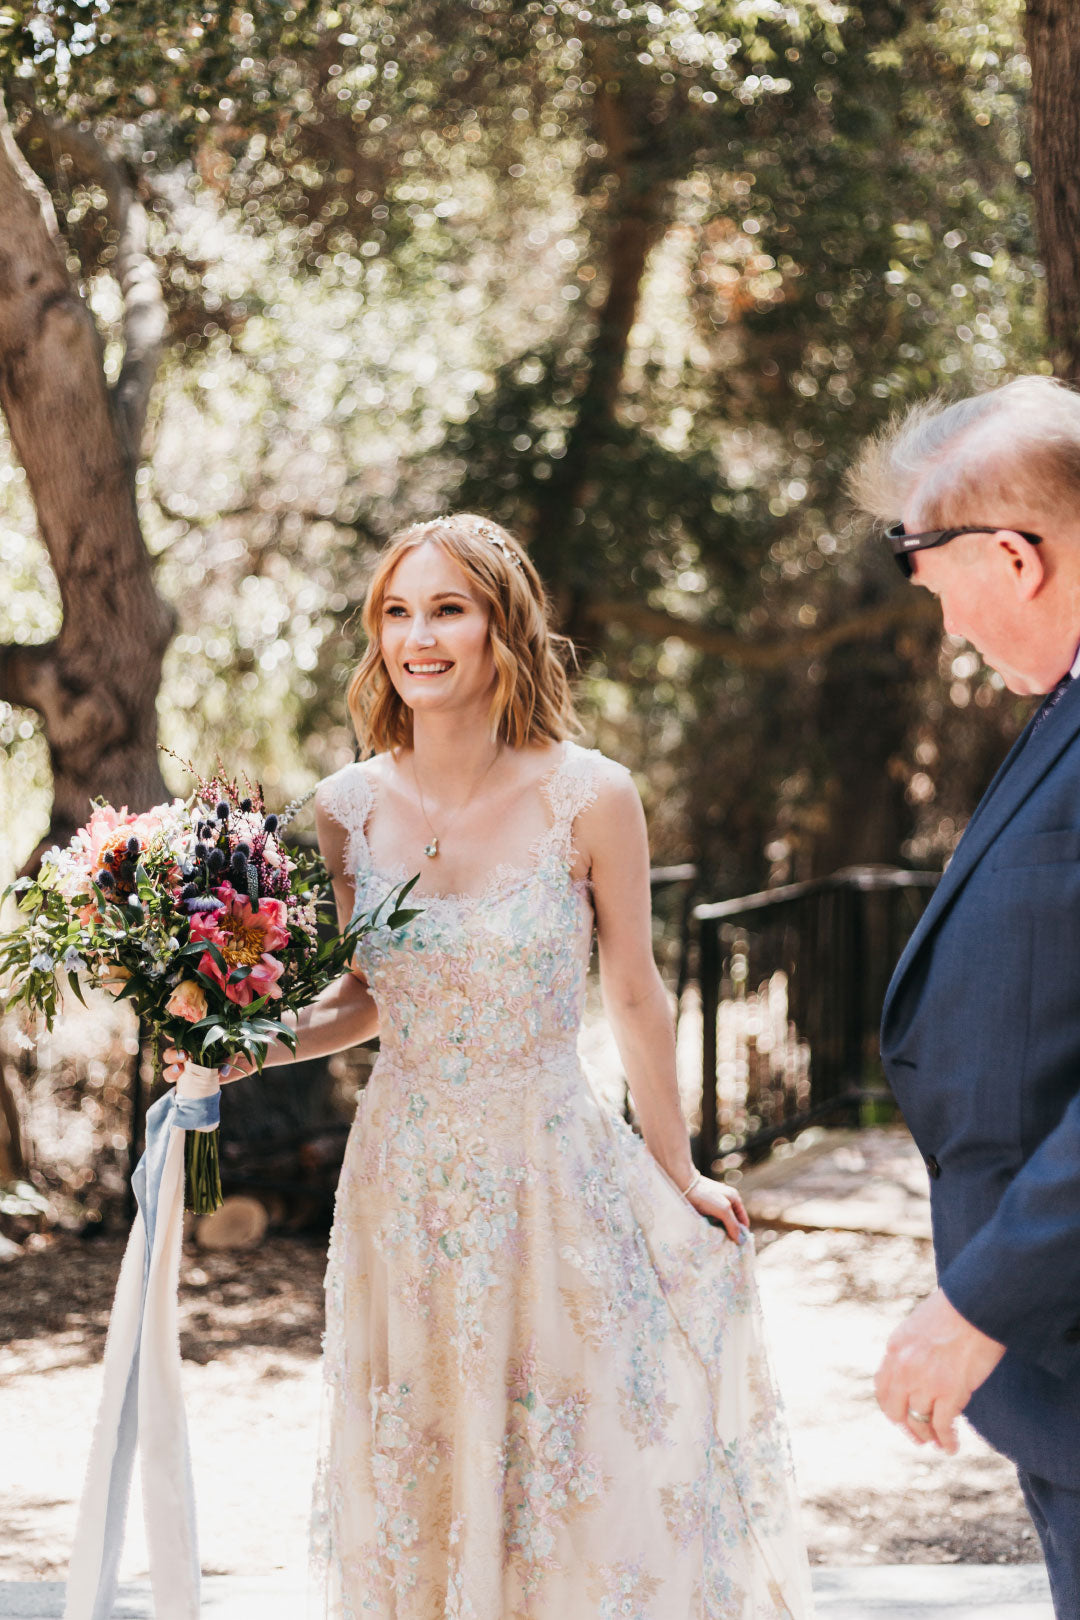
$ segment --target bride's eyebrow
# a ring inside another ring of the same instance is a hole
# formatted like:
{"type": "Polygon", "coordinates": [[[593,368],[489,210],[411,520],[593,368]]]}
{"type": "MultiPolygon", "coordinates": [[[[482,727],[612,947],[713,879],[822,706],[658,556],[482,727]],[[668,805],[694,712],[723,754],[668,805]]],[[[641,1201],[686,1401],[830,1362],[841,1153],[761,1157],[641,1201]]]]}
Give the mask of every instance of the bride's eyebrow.
{"type": "MultiPolygon", "coordinates": [[[[469,593],[451,590],[435,593],[431,596],[430,601],[439,601],[451,598],[470,602],[475,600],[469,593]]],[[[405,599],[395,593],[389,592],[383,597],[384,603],[396,602],[403,603],[405,599]]]]}

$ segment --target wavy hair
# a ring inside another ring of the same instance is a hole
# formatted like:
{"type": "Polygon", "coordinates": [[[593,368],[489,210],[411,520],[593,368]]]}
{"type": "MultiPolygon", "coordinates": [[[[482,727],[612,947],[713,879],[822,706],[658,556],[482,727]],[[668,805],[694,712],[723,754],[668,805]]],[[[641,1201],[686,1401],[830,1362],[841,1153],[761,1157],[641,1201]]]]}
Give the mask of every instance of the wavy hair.
{"type": "Polygon", "coordinates": [[[559,741],[581,730],[574,708],[566,665],[574,663],[574,644],[551,629],[548,599],[537,571],[517,541],[501,526],[474,513],[455,513],[410,526],[393,534],[379,555],[361,612],[368,645],[348,684],[346,701],[361,750],[378,752],[413,744],[412,713],[392,684],[382,655],[380,633],[384,598],[394,569],[406,554],[427,541],[435,541],[460,566],[489,612],[489,637],[497,678],[490,712],[492,734],[514,748],[545,741],[559,741]]]}

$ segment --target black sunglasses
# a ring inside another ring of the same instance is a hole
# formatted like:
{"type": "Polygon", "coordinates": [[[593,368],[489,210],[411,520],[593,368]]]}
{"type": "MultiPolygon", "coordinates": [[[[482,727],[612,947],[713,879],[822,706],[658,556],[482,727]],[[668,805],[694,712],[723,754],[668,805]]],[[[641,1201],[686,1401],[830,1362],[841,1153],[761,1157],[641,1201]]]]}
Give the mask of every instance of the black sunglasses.
{"type": "MultiPolygon", "coordinates": [[[[887,527],[884,537],[890,546],[900,571],[907,578],[912,577],[911,553],[940,546],[963,534],[999,532],[1003,525],[983,525],[955,527],[910,534],[906,533],[902,521],[887,527]]],[[[1011,530],[1032,544],[1039,544],[1043,540],[1040,535],[1018,530],[1011,530]]]]}

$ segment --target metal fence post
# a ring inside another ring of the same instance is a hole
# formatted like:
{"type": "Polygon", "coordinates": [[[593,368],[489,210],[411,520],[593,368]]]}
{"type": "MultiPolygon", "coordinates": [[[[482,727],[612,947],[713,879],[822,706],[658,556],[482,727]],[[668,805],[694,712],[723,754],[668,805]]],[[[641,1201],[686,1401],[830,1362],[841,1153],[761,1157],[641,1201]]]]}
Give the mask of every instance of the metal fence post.
{"type": "Polygon", "coordinates": [[[724,938],[735,934],[745,942],[747,990],[759,998],[755,1029],[760,1028],[764,998],[776,973],[784,975],[783,1030],[769,1029],[767,1047],[739,1021],[750,1061],[744,1119],[723,1126],[737,1134],[737,1150],[750,1159],[766,1153],[778,1137],[792,1138],[811,1123],[860,1122],[865,1103],[888,1099],[884,1080],[872,1085],[877,1007],[896,959],[939,874],[883,867],[857,867],[826,877],[720,902],[696,904],[692,913],[699,929],[699,973],[703,1022],[701,1132],[694,1145],[695,1162],[705,1171],[719,1153],[720,1127],[717,1088],[717,1024],[722,998],[724,938]],[[778,1075],[761,1057],[792,1038],[798,1050],[778,1075]],[[797,1077],[809,1058],[809,1091],[797,1077]]]}
{"type": "Polygon", "coordinates": [[[700,922],[699,966],[702,1018],[703,1019],[701,1129],[693,1144],[695,1165],[705,1173],[709,1171],[718,1149],[717,1070],[717,1024],[720,997],[721,959],[718,922],[708,917],[700,922]]]}

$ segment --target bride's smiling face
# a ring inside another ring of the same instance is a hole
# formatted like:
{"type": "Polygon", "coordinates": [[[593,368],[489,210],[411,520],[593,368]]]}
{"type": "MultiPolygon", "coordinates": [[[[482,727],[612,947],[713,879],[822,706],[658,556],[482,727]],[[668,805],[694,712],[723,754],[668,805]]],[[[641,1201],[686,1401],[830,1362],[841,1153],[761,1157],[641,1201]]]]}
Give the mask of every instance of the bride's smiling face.
{"type": "Polygon", "coordinates": [[[388,581],[382,600],[380,646],[388,676],[405,705],[419,712],[489,703],[497,676],[489,638],[489,611],[464,571],[436,541],[426,541],[404,554],[388,581]]]}

